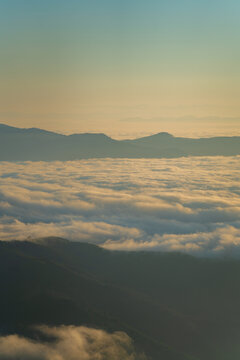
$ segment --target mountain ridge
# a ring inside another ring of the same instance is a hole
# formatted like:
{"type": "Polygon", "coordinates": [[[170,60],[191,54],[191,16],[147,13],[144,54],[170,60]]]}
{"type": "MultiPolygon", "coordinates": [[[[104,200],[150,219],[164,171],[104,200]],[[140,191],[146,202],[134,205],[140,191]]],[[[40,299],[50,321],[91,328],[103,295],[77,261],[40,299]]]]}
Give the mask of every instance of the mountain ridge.
{"type": "Polygon", "coordinates": [[[25,132],[30,134],[32,132],[40,133],[45,134],[49,134],[58,135],[64,137],[80,136],[84,135],[88,136],[89,135],[98,136],[108,138],[115,141],[122,142],[129,141],[133,141],[151,138],[160,137],[164,137],[182,139],[189,139],[193,140],[204,139],[221,139],[240,138],[240,136],[212,136],[200,138],[198,137],[193,137],[176,136],[170,133],[165,131],[161,131],[153,134],[143,136],[135,138],[127,139],[123,139],[121,140],[112,138],[112,137],[104,133],[100,132],[81,132],[77,133],[65,134],[59,132],[47,130],[40,128],[35,127],[25,128],[13,126],[2,123],[0,123],[0,134],[4,129],[9,131],[10,132],[25,132]]]}
{"type": "Polygon", "coordinates": [[[0,161],[48,161],[61,160],[59,161],[98,158],[175,158],[185,156],[231,156],[240,155],[240,137],[236,136],[232,137],[226,137],[194,138],[176,137],[166,132],[162,132],[148,136],[134,139],[118,140],[112,138],[103,133],[84,133],[65,135],[36,128],[32,128],[28,129],[12,127],[4,124],[0,124],[0,161]]]}

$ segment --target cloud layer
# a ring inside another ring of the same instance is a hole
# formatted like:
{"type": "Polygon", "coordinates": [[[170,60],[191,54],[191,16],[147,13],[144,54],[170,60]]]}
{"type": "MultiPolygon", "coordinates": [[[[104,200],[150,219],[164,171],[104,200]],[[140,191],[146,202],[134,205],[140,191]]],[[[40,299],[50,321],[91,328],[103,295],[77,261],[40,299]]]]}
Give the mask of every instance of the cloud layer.
{"type": "Polygon", "coordinates": [[[1,162],[0,167],[0,239],[7,240],[33,238],[48,236],[58,236],[77,241],[85,241],[97,244],[109,249],[182,251],[202,255],[226,254],[231,255],[240,253],[240,178],[239,157],[202,157],[198,158],[121,160],[117,159],[91,160],[60,162],[31,162],[15,163],[1,162]]]}
{"type": "Polygon", "coordinates": [[[53,341],[43,342],[35,341],[15,335],[0,337],[0,360],[7,360],[15,359],[22,360],[94,360],[146,360],[145,355],[136,354],[131,340],[126,333],[121,332],[117,332],[110,334],[104,331],[90,328],[69,326],[53,327],[42,326],[38,329],[43,335],[56,339],[53,341]]]}

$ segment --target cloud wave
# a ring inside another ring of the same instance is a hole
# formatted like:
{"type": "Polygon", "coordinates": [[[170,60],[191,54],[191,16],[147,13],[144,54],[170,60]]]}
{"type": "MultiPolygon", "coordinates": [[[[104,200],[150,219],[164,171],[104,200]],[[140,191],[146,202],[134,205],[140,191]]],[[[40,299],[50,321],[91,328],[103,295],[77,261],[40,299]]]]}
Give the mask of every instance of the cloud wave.
{"type": "Polygon", "coordinates": [[[60,162],[22,162],[14,163],[0,162],[0,239],[5,240],[20,240],[48,236],[58,236],[77,241],[85,241],[97,244],[109,249],[183,251],[200,255],[213,255],[226,253],[230,255],[238,254],[240,247],[240,181],[239,156],[234,157],[210,157],[170,159],[106,159],[60,162]]]}

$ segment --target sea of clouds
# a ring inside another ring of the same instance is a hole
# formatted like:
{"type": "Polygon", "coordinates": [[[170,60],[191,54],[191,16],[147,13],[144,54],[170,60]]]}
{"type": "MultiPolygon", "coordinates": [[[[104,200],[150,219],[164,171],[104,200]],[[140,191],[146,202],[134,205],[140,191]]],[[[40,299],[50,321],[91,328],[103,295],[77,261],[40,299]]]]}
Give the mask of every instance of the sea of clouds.
{"type": "Polygon", "coordinates": [[[71,240],[89,242],[114,250],[143,250],[184,251],[192,254],[212,256],[213,255],[240,256],[240,157],[194,157],[174,159],[106,159],[59,162],[0,162],[0,240],[22,240],[50,236],[64,237],[71,240]]]}
{"type": "Polygon", "coordinates": [[[110,360],[147,360],[143,354],[136,353],[131,339],[125,332],[120,332],[108,333],[102,330],[84,327],[66,326],[55,327],[41,326],[37,330],[46,337],[54,338],[54,341],[47,341],[43,342],[39,340],[34,340],[22,337],[18,335],[11,335],[0,337],[0,360],[55,360],[110,360]]]}

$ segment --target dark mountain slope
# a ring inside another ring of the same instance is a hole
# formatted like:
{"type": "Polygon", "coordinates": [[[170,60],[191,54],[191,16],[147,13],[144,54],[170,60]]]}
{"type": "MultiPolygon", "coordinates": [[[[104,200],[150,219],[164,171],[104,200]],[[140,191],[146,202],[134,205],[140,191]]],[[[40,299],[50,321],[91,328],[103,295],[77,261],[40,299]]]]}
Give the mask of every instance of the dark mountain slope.
{"type": "MultiPolygon", "coordinates": [[[[126,331],[135,341],[137,346],[145,351],[154,359],[189,359],[181,353],[180,339],[176,336],[176,341],[170,347],[163,342],[172,338],[172,333],[183,331],[182,340],[186,343],[192,331],[190,322],[159,304],[131,289],[127,288],[98,279],[97,275],[88,273],[81,266],[80,262],[75,266],[70,263],[71,243],[52,246],[27,243],[22,243],[0,243],[1,290],[4,295],[0,299],[0,313],[2,334],[15,333],[29,334],[31,325],[44,323],[54,325],[64,324],[85,325],[103,328],[110,331],[117,330],[126,331]],[[159,329],[160,318],[162,323],[159,329]]],[[[87,247],[91,258],[91,251],[95,251],[94,247],[87,247]]]]}
{"type": "Polygon", "coordinates": [[[96,326],[108,330],[124,330],[135,340],[136,344],[155,360],[162,359],[185,360],[189,357],[179,354],[189,354],[197,359],[210,360],[238,360],[240,353],[239,341],[240,331],[240,261],[232,260],[199,259],[182,254],[110,252],[89,244],[75,243],[50,238],[36,243],[22,242],[0,243],[0,267],[2,296],[0,300],[0,313],[2,333],[17,332],[27,333],[30,325],[38,323],[57,324],[67,324],[96,326]]]}

